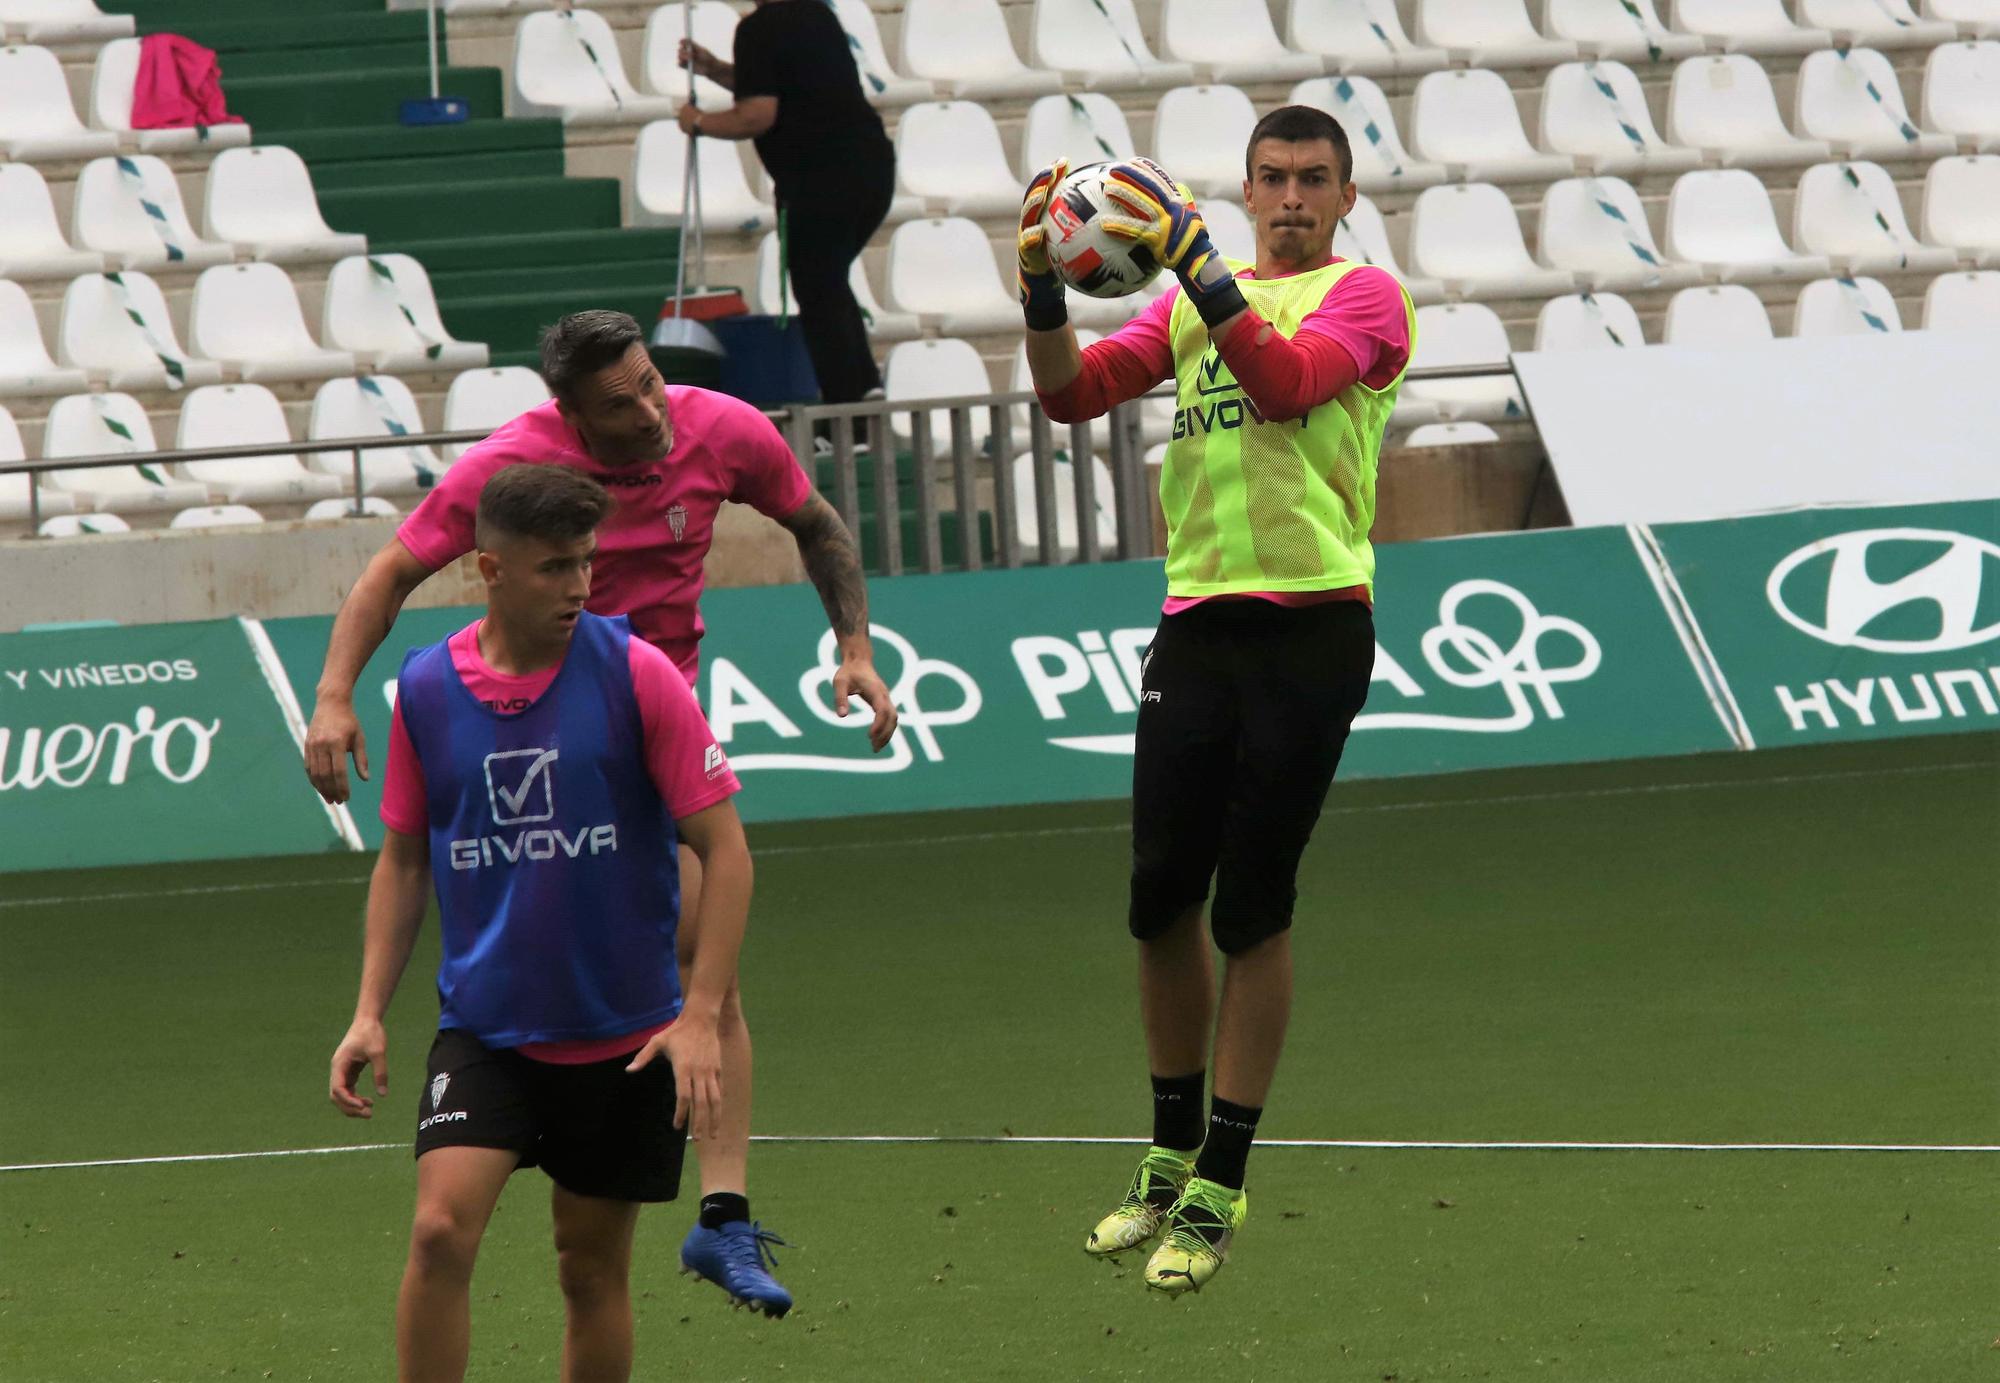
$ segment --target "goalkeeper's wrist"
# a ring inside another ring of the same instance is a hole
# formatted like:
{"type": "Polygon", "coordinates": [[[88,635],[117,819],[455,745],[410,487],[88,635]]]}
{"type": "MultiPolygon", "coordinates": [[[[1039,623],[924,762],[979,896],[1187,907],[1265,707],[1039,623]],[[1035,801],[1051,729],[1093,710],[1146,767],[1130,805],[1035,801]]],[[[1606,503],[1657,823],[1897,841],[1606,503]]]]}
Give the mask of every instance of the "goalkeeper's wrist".
{"type": "Polygon", "coordinates": [[[1215,253],[1204,237],[1203,243],[1187,259],[1196,262],[1195,270],[1177,269],[1177,276],[1185,293],[1208,328],[1214,329],[1248,307],[1247,301],[1230,269],[1219,253],[1215,253]]]}
{"type": "Polygon", "coordinates": [[[1069,322],[1063,285],[1053,272],[1045,275],[1030,275],[1024,272],[1020,275],[1022,307],[1027,328],[1036,331],[1051,331],[1060,329],[1069,322]]]}

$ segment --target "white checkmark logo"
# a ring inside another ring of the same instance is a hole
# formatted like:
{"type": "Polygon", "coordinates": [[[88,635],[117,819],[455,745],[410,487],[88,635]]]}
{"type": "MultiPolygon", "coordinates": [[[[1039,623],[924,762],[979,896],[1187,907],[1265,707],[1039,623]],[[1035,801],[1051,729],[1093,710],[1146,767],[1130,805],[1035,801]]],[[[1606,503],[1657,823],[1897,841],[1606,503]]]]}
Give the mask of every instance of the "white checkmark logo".
{"type": "Polygon", "coordinates": [[[503,751],[487,756],[484,766],[493,818],[497,825],[548,820],[554,816],[552,766],[559,756],[556,749],[531,748],[523,750],[503,751]],[[518,785],[511,790],[496,778],[495,763],[505,763],[500,776],[511,777],[516,770],[521,773],[518,785]],[[535,810],[529,808],[530,798],[538,781],[543,787],[542,795],[534,804],[535,810]],[[528,760],[524,770],[511,761],[528,760]]]}

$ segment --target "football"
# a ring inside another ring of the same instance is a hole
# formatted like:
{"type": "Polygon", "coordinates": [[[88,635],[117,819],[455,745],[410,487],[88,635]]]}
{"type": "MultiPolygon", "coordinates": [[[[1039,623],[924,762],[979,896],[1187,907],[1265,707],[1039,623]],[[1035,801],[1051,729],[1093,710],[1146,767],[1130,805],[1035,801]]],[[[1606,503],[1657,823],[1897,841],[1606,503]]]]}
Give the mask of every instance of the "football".
{"type": "Polygon", "coordinates": [[[1100,217],[1106,206],[1104,182],[1114,163],[1099,162],[1070,170],[1051,193],[1041,221],[1047,233],[1046,246],[1052,268],[1065,285],[1093,298],[1118,298],[1135,292],[1146,286],[1159,272],[1159,265],[1150,248],[1140,242],[1105,233],[1100,217]]]}

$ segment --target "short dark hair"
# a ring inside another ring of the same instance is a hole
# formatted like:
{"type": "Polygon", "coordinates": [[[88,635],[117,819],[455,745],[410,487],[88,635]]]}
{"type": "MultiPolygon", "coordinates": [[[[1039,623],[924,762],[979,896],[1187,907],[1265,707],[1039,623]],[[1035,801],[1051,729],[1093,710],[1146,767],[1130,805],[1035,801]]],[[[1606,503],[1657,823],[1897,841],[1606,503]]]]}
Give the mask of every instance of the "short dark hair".
{"type": "Polygon", "coordinates": [[[1271,139],[1294,143],[1327,140],[1334,146],[1340,161],[1340,181],[1343,186],[1352,181],[1353,163],[1350,143],[1341,125],[1330,115],[1314,106],[1290,105],[1275,109],[1262,117],[1254,127],[1246,147],[1246,177],[1255,180],[1253,163],[1255,146],[1262,140],[1271,139]]]}
{"type": "Polygon", "coordinates": [[[605,309],[591,309],[568,314],[544,330],[539,341],[541,377],[554,394],[566,402],[574,402],[576,385],[583,379],[621,360],[633,344],[644,344],[645,337],[637,321],[627,313],[605,309]]]}
{"type": "Polygon", "coordinates": [[[581,472],[562,465],[517,463],[502,467],[487,480],[479,495],[476,518],[476,543],[487,549],[499,535],[530,538],[556,544],[572,543],[590,534],[614,508],[614,500],[605,488],[581,472]]]}

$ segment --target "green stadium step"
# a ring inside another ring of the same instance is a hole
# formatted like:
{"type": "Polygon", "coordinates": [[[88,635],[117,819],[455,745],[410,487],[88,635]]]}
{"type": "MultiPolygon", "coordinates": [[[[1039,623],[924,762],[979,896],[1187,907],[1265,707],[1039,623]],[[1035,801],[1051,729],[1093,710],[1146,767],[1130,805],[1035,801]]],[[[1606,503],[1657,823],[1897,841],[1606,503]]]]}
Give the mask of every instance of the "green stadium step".
{"type": "Polygon", "coordinates": [[[542,329],[568,313],[589,308],[607,308],[629,312],[649,331],[670,289],[665,292],[639,292],[607,297],[565,290],[524,294],[506,294],[459,298],[439,295],[440,314],[452,335],[460,339],[482,341],[498,351],[533,351],[542,329]]]}
{"type": "Polygon", "coordinates": [[[254,15],[232,16],[205,2],[202,15],[186,14],[187,4],[175,6],[182,13],[138,22],[139,32],[179,32],[211,48],[222,56],[225,79],[237,70],[230,58],[241,53],[269,50],[309,51],[412,41],[427,56],[427,29],[422,10],[393,12],[377,7],[321,14],[304,24],[287,4],[283,17],[273,17],[273,4],[259,4],[254,15]]]}
{"type": "Polygon", "coordinates": [[[312,171],[316,187],[322,194],[328,190],[432,186],[441,181],[459,182],[528,177],[562,177],[565,162],[561,149],[501,149],[486,153],[328,163],[315,161],[312,171]]]}
{"type": "Polygon", "coordinates": [[[428,187],[359,188],[321,194],[319,201],[329,223],[345,231],[363,231],[374,241],[418,240],[448,235],[473,225],[520,231],[544,231],[614,228],[620,225],[620,191],[617,179],[538,177],[488,181],[439,183],[428,187]]]}
{"type": "MultiPolygon", "coordinates": [[[[112,0],[102,7],[109,12],[131,14],[141,31],[174,31],[196,36],[194,26],[211,20],[217,23],[269,20],[273,10],[272,0],[200,0],[198,15],[189,12],[197,7],[188,0],[112,0]]],[[[321,22],[335,21],[336,16],[357,15],[380,15],[386,13],[382,0],[287,0],[283,7],[287,22],[305,31],[321,22]]],[[[422,21],[421,10],[416,15],[422,21]]]]}
{"type": "MultiPolygon", "coordinates": [[[[940,552],[944,569],[957,569],[963,566],[960,544],[961,520],[955,512],[939,513],[940,552]]],[[[879,550],[879,529],[872,512],[864,511],[860,537],[864,569],[871,575],[882,575],[885,569],[879,550]]],[[[912,511],[905,511],[901,519],[900,553],[905,571],[920,568],[919,517],[912,511]]],[[[982,561],[990,565],[996,560],[997,549],[995,544],[992,514],[982,510],[979,515],[979,548],[982,561]]]]}
{"type": "Polygon", "coordinates": [[[632,263],[665,266],[670,277],[679,245],[678,231],[662,228],[602,229],[517,233],[402,240],[383,247],[418,258],[433,275],[454,272],[569,265],[581,267],[632,263]]]}
{"type": "MultiPolygon", "coordinates": [[[[288,131],[334,126],[394,125],[403,100],[428,97],[430,77],[425,66],[413,65],[351,73],[330,73],[302,81],[297,74],[232,80],[225,86],[229,109],[248,120],[261,138],[284,144],[288,131]]],[[[502,75],[496,68],[444,68],[440,88],[447,94],[467,100],[473,119],[499,119],[503,114],[502,75]]]]}
{"type": "MultiPolygon", "coordinates": [[[[291,130],[280,136],[258,129],[259,142],[284,143],[312,165],[317,186],[322,165],[330,166],[421,159],[447,159],[506,150],[525,152],[553,151],[560,158],[565,144],[559,119],[505,119],[475,120],[453,125],[405,127],[395,123],[395,110],[376,121],[291,130]]],[[[445,166],[438,181],[456,181],[445,166]]]]}
{"type": "Polygon", "coordinates": [[[657,291],[663,298],[672,295],[675,271],[674,260],[650,263],[642,261],[599,265],[573,264],[444,271],[435,270],[422,256],[417,256],[425,265],[435,292],[440,296],[474,298],[507,293],[519,294],[567,292],[621,298],[657,291]]]}
{"type": "MultiPolygon", "coordinates": [[[[224,54],[221,59],[225,95],[234,110],[234,91],[240,82],[269,78],[316,78],[337,73],[362,74],[382,69],[405,70],[425,64],[427,55],[424,43],[420,40],[321,48],[269,49],[224,54]]],[[[428,95],[427,83],[419,95],[428,95]]]]}

